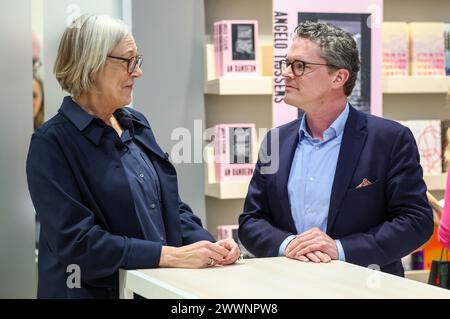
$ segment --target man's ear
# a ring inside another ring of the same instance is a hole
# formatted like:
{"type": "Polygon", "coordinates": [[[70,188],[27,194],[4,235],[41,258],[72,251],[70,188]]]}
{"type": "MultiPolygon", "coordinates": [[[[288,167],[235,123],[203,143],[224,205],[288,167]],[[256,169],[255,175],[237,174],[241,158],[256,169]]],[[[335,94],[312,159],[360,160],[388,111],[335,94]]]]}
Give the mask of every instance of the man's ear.
{"type": "Polygon", "coordinates": [[[349,71],[345,69],[339,69],[333,74],[334,78],[332,82],[333,89],[334,88],[336,88],[343,87],[348,80],[349,78],[349,71]]]}

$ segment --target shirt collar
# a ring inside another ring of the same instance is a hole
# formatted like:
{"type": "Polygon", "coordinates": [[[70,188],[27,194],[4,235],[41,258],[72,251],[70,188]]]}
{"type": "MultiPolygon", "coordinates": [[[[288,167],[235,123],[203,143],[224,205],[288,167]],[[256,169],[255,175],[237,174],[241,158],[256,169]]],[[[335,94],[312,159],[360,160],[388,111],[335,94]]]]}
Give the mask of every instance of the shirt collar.
{"type": "MultiPolygon", "coordinates": [[[[340,137],[343,133],[348,116],[349,112],[349,105],[347,101],[345,108],[341,113],[330,126],[329,128],[324,131],[324,142],[329,140],[335,137],[340,137]]],[[[299,136],[301,141],[305,137],[309,139],[314,139],[309,133],[307,127],[306,113],[304,113],[300,124],[299,131],[299,136]]]]}
{"type": "Polygon", "coordinates": [[[70,96],[65,96],[59,111],[64,114],[66,118],[68,118],[81,132],[96,118],[91,115],[81,108],[70,96]]]}
{"type": "MultiPolygon", "coordinates": [[[[59,111],[93,142],[98,145],[107,125],[99,118],[91,115],[79,106],[70,96],[65,96],[59,111]]],[[[134,123],[148,128],[148,125],[125,108],[122,108],[115,111],[114,114],[117,119],[124,129],[127,129],[134,133],[134,123]]]]}

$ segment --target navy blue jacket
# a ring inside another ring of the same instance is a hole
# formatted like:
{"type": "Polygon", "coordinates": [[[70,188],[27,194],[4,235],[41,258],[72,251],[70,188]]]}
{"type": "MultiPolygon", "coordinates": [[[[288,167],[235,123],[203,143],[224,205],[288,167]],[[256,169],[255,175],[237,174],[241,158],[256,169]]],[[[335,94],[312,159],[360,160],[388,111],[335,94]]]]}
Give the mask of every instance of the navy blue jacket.
{"type": "MultiPolygon", "coordinates": [[[[395,122],[362,113],[351,107],[345,128],[332,189],[326,233],[334,239],[340,239],[344,250],[347,262],[363,266],[378,265],[382,271],[402,276],[404,272],[400,259],[420,246],[432,236],[434,226],[431,209],[427,201],[426,191],[416,143],[409,129],[395,122]],[[369,186],[356,189],[365,177],[373,183],[369,186]]],[[[258,161],[244,205],[244,210],[239,219],[239,233],[240,239],[248,250],[258,257],[277,256],[280,245],[287,236],[297,233],[291,213],[287,184],[292,163],[299,137],[298,133],[300,119],[279,127],[279,170],[274,174],[261,174],[261,169],[271,164],[258,161]]],[[[270,148],[273,130],[262,145],[269,145],[263,151],[269,154],[274,150],[270,148]]]]}
{"type": "MultiPolygon", "coordinates": [[[[153,239],[145,240],[135,209],[126,174],[120,160],[120,149],[114,144],[116,132],[99,119],[91,116],[80,108],[70,97],[66,97],[58,113],[33,134],[27,161],[27,175],[30,194],[41,223],[41,233],[39,243],[39,275],[38,298],[118,298],[118,268],[132,269],[158,267],[162,245],[157,233],[153,239]],[[67,288],[66,279],[74,272],[68,266],[72,264],[79,265],[81,273],[81,288],[67,288]]],[[[213,237],[202,227],[200,219],[194,216],[190,208],[179,199],[176,171],[156,142],[148,122],[142,114],[132,109],[125,108],[132,116],[135,129],[135,138],[152,160],[160,181],[164,223],[168,246],[181,246],[203,240],[214,241],[213,237]]]]}

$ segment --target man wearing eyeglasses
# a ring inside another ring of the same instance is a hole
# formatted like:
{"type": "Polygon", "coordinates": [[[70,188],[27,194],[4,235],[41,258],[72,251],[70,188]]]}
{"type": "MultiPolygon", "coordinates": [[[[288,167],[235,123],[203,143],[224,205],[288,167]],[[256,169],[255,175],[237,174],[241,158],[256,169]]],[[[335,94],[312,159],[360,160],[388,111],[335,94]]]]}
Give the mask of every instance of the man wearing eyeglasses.
{"type": "Polygon", "coordinates": [[[359,112],[350,105],[347,99],[352,92],[360,67],[359,55],[355,41],[350,34],[334,26],[320,23],[303,22],[296,28],[293,42],[287,53],[286,60],[280,62],[285,85],[285,102],[305,111],[303,117],[276,129],[279,137],[279,154],[271,154],[270,146],[277,135],[270,131],[262,147],[268,146],[259,154],[279,155],[279,170],[274,173],[266,173],[265,169],[271,162],[259,160],[249,187],[242,214],[239,219],[239,236],[246,248],[257,257],[283,256],[305,262],[327,262],[337,259],[366,267],[370,266],[395,275],[404,276],[401,258],[412,252],[429,239],[433,231],[432,211],[427,201],[425,184],[415,141],[409,129],[395,122],[359,112]]]}

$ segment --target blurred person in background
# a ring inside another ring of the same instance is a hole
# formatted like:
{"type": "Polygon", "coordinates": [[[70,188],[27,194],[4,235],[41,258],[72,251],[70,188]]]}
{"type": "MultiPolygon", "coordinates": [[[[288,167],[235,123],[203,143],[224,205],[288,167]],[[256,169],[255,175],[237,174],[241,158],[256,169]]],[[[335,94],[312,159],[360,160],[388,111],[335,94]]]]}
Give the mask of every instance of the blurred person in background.
{"type": "MultiPolygon", "coordinates": [[[[445,190],[444,201],[444,205],[441,216],[438,231],[438,240],[446,249],[450,249],[450,175],[447,171],[447,180],[445,190]]],[[[450,161],[450,143],[448,142],[443,155],[445,164],[448,168],[450,161]]],[[[446,140],[450,142],[450,129],[447,129],[446,136],[446,140]]]]}

